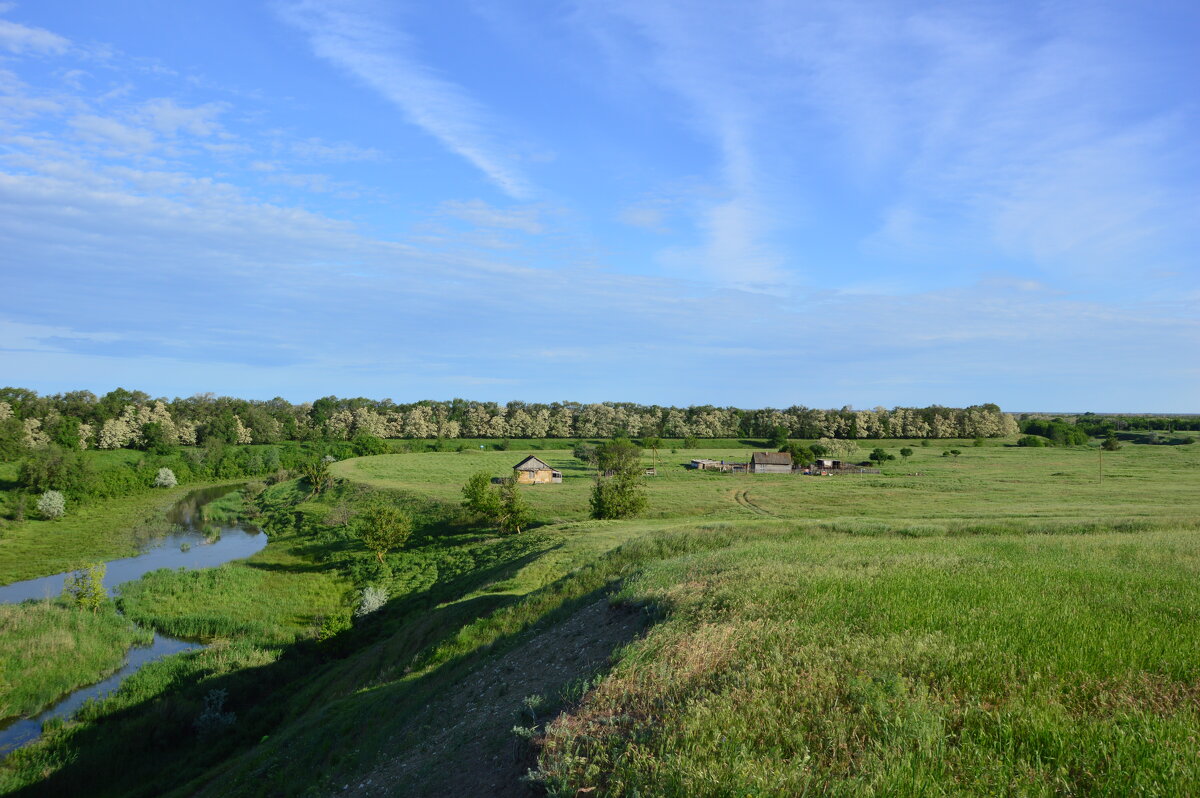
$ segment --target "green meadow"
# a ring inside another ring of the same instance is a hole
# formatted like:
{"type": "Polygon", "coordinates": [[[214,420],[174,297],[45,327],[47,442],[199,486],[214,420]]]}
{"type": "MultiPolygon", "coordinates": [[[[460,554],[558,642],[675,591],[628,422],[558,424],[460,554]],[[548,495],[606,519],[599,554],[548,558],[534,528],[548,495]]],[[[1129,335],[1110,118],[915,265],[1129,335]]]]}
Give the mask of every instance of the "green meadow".
{"type": "Polygon", "coordinates": [[[152,634],[110,611],[94,613],[47,600],[11,605],[0,604],[0,721],[17,716],[36,714],[75,687],[91,683],[120,667],[130,646],[150,643],[152,634]]]}
{"type": "MultiPolygon", "coordinates": [[[[648,451],[642,457],[645,466],[657,465],[658,476],[645,478],[650,502],[644,518],[657,519],[708,517],[726,519],[769,517],[822,520],[855,519],[926,522],[968,526],[1108,522],[1114,519],[1185,520],[1197,518],[1200,446],[1131,446],[1101,455],[1097,447],[1023,448],[991,440],[979,448],[964,440],[937,441],[926,447],[915,441],[863,441],[861,460],[877,445],[898,458],[883,465],[882,474],[850,474],[824,477],[736,474],[691,471],[685,467],[693,457],[745,462],[758,447],[736,449],[660,450],[656,458],[648,451]],[[908,447],[915,453],[905,461],[899,457],[899,449],[908,447]],[[959,456],[942,454],[957,449],[959,456]]],[[[433,452],[356,458],[333,465],[336,476],[375,487],[407,491],[449,502],[458,502],[462,483],[478,470],[502,477],[525,456],[535,455],[563,473],[563,484],[529,487],[526,495],[544,523],[586,519],[594,471],[564,450],[514,449],[510,451],[433,452]]]]}
{"type": "Polygon", "coordinates": [[[566,449],[427,451],[348,459],[332,465],[337,484],[317,496],[296,479],[268,487],[250,508],[271,543],[248,560],[204,571],[158,571],[123,589],[119,606],[139,626],[208,641],[210,648],[147,665],[107,700],[47,729],[44,738],[0,761],[0,790],[52,795],[539,794],[574,795],[1189,795],[1200,791],[1200,717],[1200,446],[1131,445],[1102,455],[1097,447],[1019,448],[1006,441],[867,442],[898,456],[878,473],[829,476],[721,474],[687,470],[691,458],[742,460],[757,448],[730,441],[729,448],[646,452],[648,509],[640,518],[598,522],[587,517],[593,473],[566,449]],[[564,472],[563,484],[522,487],[538,521],[520,536],[498,536],[459,511],[460,487],[473,472],[501,475],[531,452],[564,472]],[[379,563],[355,535],[355,514],[381,500],[402,507],[415,519],[410,540],[379,563]],[[369,616],[354,616],[361,589],[386,588],[388,601],[369,616]],[[221,713],[204,712],[219,691],[221,713]]]}

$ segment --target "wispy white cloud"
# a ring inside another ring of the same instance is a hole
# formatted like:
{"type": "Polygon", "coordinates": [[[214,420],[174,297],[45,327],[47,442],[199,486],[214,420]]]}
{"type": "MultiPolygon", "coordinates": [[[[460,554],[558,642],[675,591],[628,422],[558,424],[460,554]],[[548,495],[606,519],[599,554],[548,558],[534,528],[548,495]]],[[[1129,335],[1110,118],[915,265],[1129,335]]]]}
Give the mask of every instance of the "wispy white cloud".
{"type": "Polygon", "coordinates": [[[377,161],[383,159],[383,153],[377,149],[358,146],[347,142],[327,142],[315,137],[310,137],[305,139],[292,141],[287,145],[291,154],[303,160],[339,163],[362,161],[377,161]]]}
{"type": "MultiPolygon", "coordinates": [[[[881,227],[869,240],[873,253],[895,248],[925,255],[940,244],[944,252],[992,248],[1060,275],[1113,275],[1133,261],[1149,262],[1182,244],[1181,231],[1196,230],[1196,183],[1178,182],[1179,173],[1198,173],[1179,114],[1194,114],[1194,109],[1145,111],[1145,54],[1097,40],[1091,33],[1121,25],[1112,8],[1070,2],[1041,8],[1031,19],[1028,7],[918,6],[868,2],[810,4],[801,15],[777,4],[761,39],[768,53],[799,71],[794,87],[817,116],[836,131],[840,157],[868,190],[887,184],[881,227]]],[[[1195,233],[1182,234],[1200,245],[1195,233]]]]}
{"type": "Polygon", "coordinates": [[[219,133],[223,130],[217,118],[229,108],[226,103],[214,102],[192,107],[181,106],[170,98],[157,98],[143,103],[136,115],[163,135],[176,136],[182,131],[198,137],[208,137],[219,133]]]}
{"type": "MultiPolygon", "coordinates": [[[[9,20],[0,19],[0,49],[17,54],[61,54],[70,47],[70,41],[62,36],[41,28],[23,25],[9,20]]],[[[0,9],[1,13],[9,9],[0,9]]]]}
{"type": "Polygon", "coordinates": [[[305,32],[315,53],[344,70],[376,91],[404,111],[409,120],[440,141],[446,148],[474,165],[504,192],[515,198],[527,198],[532,190],[525,177],[503,156],[492,132],[497,126],[496,120],[462,87],[436,74],[434,70],[418,60],[412,39],[403,32],[387,24],[376,7],[364,2],[332,2],[328,0],[303,0],[298,3],[282,3],[277,6],[283,19],[305,32]]]}
{"type": "Polygon", "coordinates": [[[466,201],[454,200],[443,202],[439,208],[441,214],[462,220],[482,227],[517,231],[538,236],[546,231],[539,209],[531,207],[509,208],[498,208],[478,199],[466,201]]]}
{"type": "MultiPolygon", "coordinates": [[[[719,154],[720,198],[706,202],[694,197],[695,227],[701,238],[699,245],[680,245],[663,252],[662,259],[668,266],[725,283],[747,286],[777,283],[785,278],[786,258],[769,241],[775,227],[754,141],[755,125],[764,119],[763,111],[746,87],[755,83],[756,65],[743,55],[753,48],[739,7],[715,25],[712,16],[681,3],[591,2],[579,5],[578,23],[599,40],[609,58],[640,58],[645,78],[665,87],[687,101],[690,117],[688,122],[715,145],[719,154]],[[616,44],[612,26],[628,26],[645,44],[645,49],[616,44]]],[[[657,223],[653,208],[641,207],[630,220],[657,223]]]]}
{"type": "Polygon", "coordinates": [[[149,130],[124,124],[114,119],[90,114],[83,114],[70,119],[70,125],[81,138],[116,149],[122,153],[137,154],[147,153],[156,147],[155,135],[149,130]]]}

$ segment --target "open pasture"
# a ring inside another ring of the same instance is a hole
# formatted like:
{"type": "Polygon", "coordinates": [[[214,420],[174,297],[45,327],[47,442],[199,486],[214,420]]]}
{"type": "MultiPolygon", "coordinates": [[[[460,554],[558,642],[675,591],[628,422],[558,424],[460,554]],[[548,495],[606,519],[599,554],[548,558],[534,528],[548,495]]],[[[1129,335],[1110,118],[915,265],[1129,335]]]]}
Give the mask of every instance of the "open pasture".
{"type": "MultiPolygon", "coordinates": [[[[645,518],[792,519],[929,523],[950,532],[968,526],[976,532],[993,523],[1000,532],[1008,526],[1122,521],[1187,522],[1200,518],[1200,446],[1128,446],[1102,456],[1096,447],[1024,448],[993,442],[977,448],[969,441],[943,440],[925,448],[910,441],[865,441],[861,459],[877,444],[898,458],[883,465],[883,474],[829,476],[726,474],[688,470],[685,465],[694,457],[744,461],[753,449],[660,450],[656,459],[648,450],[642,457],[646,466],[657,464],[658,476],[645,478],[649,499],[645,518]],[[906,446],[915,452],[906,462],[899,457],[899,449],[906,446]],[[960,456],[942,456],[950,449],[959,449],[960,456]]],[[[456,503],[462,486],[471,474],[482,470],[500,477],[525,456],[533,453],[563,473],[563,484],[526,487],[526,495],[542,523],[585,519],[595,471],[563,450],[512,450],[380,455],[346,461],[332,466],[335,476],[377,487],[395,489],[456,503]]]]}

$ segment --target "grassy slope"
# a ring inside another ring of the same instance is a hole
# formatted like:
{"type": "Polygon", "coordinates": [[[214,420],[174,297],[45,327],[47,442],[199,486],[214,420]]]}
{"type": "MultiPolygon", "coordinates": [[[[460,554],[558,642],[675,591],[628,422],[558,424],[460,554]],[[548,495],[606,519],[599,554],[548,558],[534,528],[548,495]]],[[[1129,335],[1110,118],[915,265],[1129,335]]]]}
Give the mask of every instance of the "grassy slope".
{"type": "MultiPolygon", "coordinates": [[[[531,626],[552,625],[631,575],[622,597],[671,610],[644,642],[629,648],[618,672],[554,732],[543,762],[552,785],[589,786],[595,775],[575,768],[571,722],[582,728],[627,697],[635,710],[642,694],[625,690],[630,680],[672,686],[635,738],[649,741],[636,762],[621,758],[625,727],[598,751],[627,782],[657,789],[711,791],[718,777],[756,789],[749,776],[754,758],[811,757],[810,772],[840,779],[845,790],[888,780],[904,764],[889,755],[924,737],[889,736],[889,700],[918,724],[941,724],[966,742],[950,772],[968,792],[986,792],[1000,777],[983,772],[992,758],[1041,785],[1044,748],[1028,756],[992,751],[1010,735],[1009,750],[1039,744],[1046,729],[1066,746],[1108,740],[1068,717],[1056,726],[1002,719],[995,736],[963,737],[953,697],[982,711],[1058,712],[1052,696],[1086,688],[1098,674],[1115,681],[1108,695],[1144,714],[1158,711],[1148,696],[1175,695],[1195,678],[1178,668],[1147,668],[1182,619],[1186,631],[1200,602],[1183,573],[1194,562],[1189,533],[1170,530],[1200,517],[1195,485],[1200,448],[1131,446],[1107,458],[1104,488],[1089,482],[1096,450],[975,448],[947,441],[890,466],[884,477],[728,477],[665,468],[651,484],[651,518],[624,522],[580,521],[590,482],[584,472],[567,470],[568,482],[525,491],[544,518],[567,519],[510,540],[452,527],[417,531],[408,551],[389,557],[393,602],[354,631],[322,647],[291,650],[235,642],[149,667],[113,700],[0,766],[0,788],[43,779],[44,792],[153,793],[172,786],[221,794],[285,794],[340,786],[420,743],[416,714],[433,720],[470,675],[529,635],[531,626]],[[219,741],[189,747],[201,695],[213,685],[228,689],[239,725],[219,741]],[[733,723],[721,707],[763,705],[805,694],[810,672],[821,680],[824,710],[773,714],[769,726],[733,723]],[[1114,519],[1140,519],[1127,535],[943,537],[963,531],[1097,531],[1114,519]],[[1065,624],[1122,643],[1126,660],[1079,646],[1082,636],[1046,633],[1065,624]],[[840,770],[822,758],[822,736],[807,725],[827,719],[849,766],[840,770]],[[1130,590],[1162,599],[1164,610],[1145,597],[1137,633],[1123,634],[1133,617],[1114,609],[1130,590]],[[949,656],[934,682],[908,669],[910,644],[934,665],[949,656]],[[731,733],[690,720],[686,709],[707,702],[731,733]],[[1005,655],[1016,696],[994,692],[1005,655]],[[1024,694],[1026,674],[1047,672],[1046,691],[1024,694]],[[761,683],[737,682],[743,663],[772,675],[761,683]],[[958,461],[940,457],[941,445],[964,450],[958,461]],[[713,665],[703,654],[709,649],[732,652],[713,665]],[[935,696],[913,710],[905,694],[935,696]],[[720,630],[739,630],[730,649],[720,630]],[[708,744],[724,735],[730,754],[708,744]],[[1009,650],[1027,655],[1015,671],[1009,650]],[[847,718],[826,711],[846,704],[847,718]]],[[[340,475],[453,501],[465,476],[482,468],[499,474],[525,454],[517,451],[382,456],[337,464],[340,475]]],[[[318,521],[355,496],[349,493],[299,505],[293,543],[273,540],[261,557],[287,556],[274,571],[311,584],[356,546],[318,521]]],[[[225,586],[218,577],[194,590],[190,604],[211,605],[207,622],[239,617],[251,592],[246,575],[225,586]]],[[[263,609],[240,617],[252,638],[280,623],[311,634],[312,614],[263,609]]],[[[1149,732],[1169,741],[1128,771],[1140,779],[1161,775],[1175,743],[1172,718],[1149,732]]],[[[1089,774],[1109,756],[1057,777],[1091,793],[1089,774]]],[[[308,591],[255,585],[265,604],[308,591]]],[[[930,768],[944,756],[921,748],[914,767],[930,768]]],[[[164,626],[174,622],[170,602],[153,613],[164,626]]],[[[334,580],[315,593],[329,597],[347,586],[334,580]]],[[[1191,765],[1170,760],[1185,785],[1191,765]]],[[[680,452],[679,464],[705,452],[680,452]]],[[[174,581],[154,589],[190,589],[174,581]]]]}
{"type": "Polygon", "coordinates": [[[580,788],[597,786],[603,795],[998,794],[1195,794],[1200,788],[1200,764],[1195,755],[1197,682],[1200,678],[1200,539],[1193,530],[1128,535],[870,540],[802,534],[738,542],[731,547],[654,564],[617,594],[619,600],[653,604],[667,619],[626,652],[614,673],[576,709],[553,723],[541,761],[554,795],[575,795],[580,788]]]}
{"type": "Polygon", "coordinates": [[[148,631],[139,630],[107,607],[96,613],[71,608],[47,601],[0,606],[0,720],[16,716],[35,714],[78,686],[93,683],[121,666],[128,648],[136,643],[149,644],[152,636],[148,631]]]}

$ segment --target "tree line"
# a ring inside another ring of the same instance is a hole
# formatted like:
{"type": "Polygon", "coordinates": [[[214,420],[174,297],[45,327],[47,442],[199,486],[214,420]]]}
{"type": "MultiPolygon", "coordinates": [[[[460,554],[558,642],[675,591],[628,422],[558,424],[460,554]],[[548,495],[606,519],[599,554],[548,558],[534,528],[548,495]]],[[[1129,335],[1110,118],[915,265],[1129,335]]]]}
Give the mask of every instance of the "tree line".
{"type": "Polygon", "coordinates": [[[931,406],[922,408],[820,409],[803,407],[747,409],[706,405],[685,408],[617,402],[589,403],[559,402],[544,404],[514,401],[503,404],[459,399],[398,404],[385,400],[328,397],[297,405],[278,397],[265,402],[204,394],[169,400],[119,388],[100,397],[86,390],[43,396],[25,388],[0,388],[0,458],[10,459],[20,451],[54,444],[64,448],[135,449],[164,452],[173,446],[202,445],[214,440],[230,444],[277,444],[286,441],[351,441],[357,438],[455,439],[664,437],[669,438],[770,438],[781,434],[791,438],[952,438],[1001,437],[1017,433],[1017,422],[993,403],[961,408],[931,406]]]}

